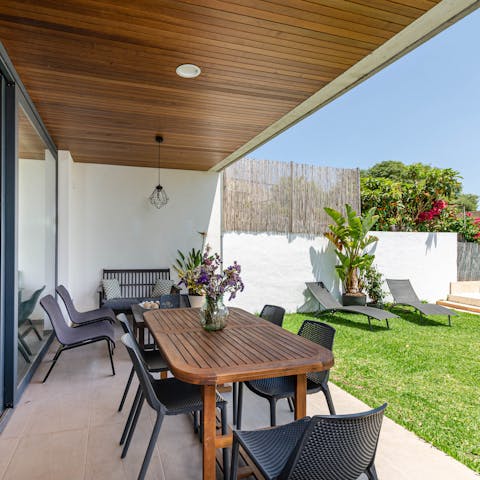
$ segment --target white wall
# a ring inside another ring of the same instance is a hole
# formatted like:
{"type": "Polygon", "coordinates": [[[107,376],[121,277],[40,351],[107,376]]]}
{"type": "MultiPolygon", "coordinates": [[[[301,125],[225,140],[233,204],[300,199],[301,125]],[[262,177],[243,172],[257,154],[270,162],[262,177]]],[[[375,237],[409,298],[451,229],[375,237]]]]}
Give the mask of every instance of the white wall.
{"type": "Polygon", "coordinates": [[[208,231],[207,239],[214,249],[219,250],[221,229],[220,214],[220,183],[218,173],[162,169],[161,176],[163,185],[170,199],[167,206],[158,210],[149,203],[148,198],[157,183],[157,169],[80,163],[73,162],[69,154],[62,152],[60,156],[59,177],[59,266],[60,280],[70,288],[76,304],[83,309],[95,307],[98,301],[97,290],[103,268],[156,268],[171,267],[177,255],[177,249],[184,250],[201,247],[201,237],[197,232],[208,231]]]}
{"type": "MultiPolygon", "coordinates": [[[[229,264],[236,259],[242,267],[242,274],[246,288],[230,304],[244,308],[252,312],[259,312],[265,303],[281,305],[290,312],[316,310],[317,302],[307,301],[305,281],[322,280],[335,295],[339,295],[339,283],[334,269],[335,261],[335,253],[325,238],[302,235],[278,235],[268,234],[226,233],[223,237],[223,249],[225,262],[229,264]]],[[[457,279],[457,252],[456,233],[415,233],[371,232],[379,237],[379,241],[373,249],[376,256],[376,264],[386,278],[409,278],[421,299],[433,302],[441,298],[445,298],[449,291],[449,283],[457,279]]]]}
{"type": "MultiPolygon", "coordinates": [[[[42,296],[54,292],[55,272],[55,160],[50,152],[46,149],[44,159],[19,159],[18,200],[19,213],[18,218],[18,258],[19,286],[22,300],[28,300],[35,290],[45,286],[42,296]]],[[[44,318],[48,327],[49,324],[48,318],[44,313],[39,304],[37,304],[31,318],[44,318]]]]}

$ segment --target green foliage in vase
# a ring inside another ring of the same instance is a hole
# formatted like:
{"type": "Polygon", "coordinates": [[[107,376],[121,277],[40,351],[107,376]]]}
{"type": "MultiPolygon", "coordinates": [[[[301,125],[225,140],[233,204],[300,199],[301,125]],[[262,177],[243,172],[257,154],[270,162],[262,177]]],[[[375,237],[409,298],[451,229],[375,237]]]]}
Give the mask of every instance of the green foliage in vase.
{"type": "Polygon", "coordinates": [[[371,208],[363,216],[356,213],[351,206],[346,204],[346,217],[340,212],[327,207],[325,209],[326,213],[333,219],[334,223],[329,225],[329,231],[325,233],[325,237],[334,245],[339,264],[335,267],[339,276],[343,283],[344,292],[348,294],[356,294],[361,293],[361,286],[360,275],[366,268],[370,267],[374,259],[374,255],[365,252],[366,247],[376,242],[378,238],[368,233],[375,224],[378,218],[375,214],[375,208],[371,208]]]}
{"type": "Polygon", "coordinates": [[[202,264],[203,258],[202,250],[193,248],[186,254],[177,249],[178,256],[173,267],[181,281],[187,287],[189,295],[201,295],[203,292],[201,286],[198,285],[196,281],[196,269],[202,264]]]}

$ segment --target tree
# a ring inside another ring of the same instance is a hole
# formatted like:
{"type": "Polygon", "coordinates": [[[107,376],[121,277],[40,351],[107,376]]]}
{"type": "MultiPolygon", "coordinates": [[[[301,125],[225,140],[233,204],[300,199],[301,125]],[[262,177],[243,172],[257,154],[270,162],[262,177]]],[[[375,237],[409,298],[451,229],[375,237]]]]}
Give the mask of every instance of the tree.
{"type": "Polygon", "coordinates": [[[464,207],[466,212],[473,212],[477,210],[478,206],[479,196],[475,194],[468,194],[462,193],[457,196],[455,202],[458,206],[462,208],[464,207]]]}

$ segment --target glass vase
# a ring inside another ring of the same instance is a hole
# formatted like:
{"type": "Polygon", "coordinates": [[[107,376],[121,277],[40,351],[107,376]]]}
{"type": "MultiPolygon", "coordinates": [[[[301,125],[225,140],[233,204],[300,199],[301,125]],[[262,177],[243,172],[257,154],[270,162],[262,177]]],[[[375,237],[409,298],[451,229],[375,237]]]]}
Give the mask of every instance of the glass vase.
{"type": "Polygon", "coordinates": [[[229,313],[228,309],[223,302],[223,297],[214,298],[206,296],[204,302],[200,308],[200,320],[204,329],[208,331],[215,331],[222,330],[226,325],[227,318],[229,313]]]}

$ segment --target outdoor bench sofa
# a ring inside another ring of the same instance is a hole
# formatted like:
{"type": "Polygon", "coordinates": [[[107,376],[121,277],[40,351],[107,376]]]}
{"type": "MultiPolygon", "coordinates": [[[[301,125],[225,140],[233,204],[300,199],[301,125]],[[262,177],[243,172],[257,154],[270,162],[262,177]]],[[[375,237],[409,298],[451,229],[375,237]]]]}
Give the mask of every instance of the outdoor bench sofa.
{"type": "MultiPolygon", "coordinates": [[[[117,314],[131,312],[131,305],[147,300],[154,300],[165,294],[179,293],[179,290],[170,278],[170,268],[162,268],[160,269],[103,269],[102,274],[102,280],[98,291],[99,295],[99,307],[110,307],[117,314]],[[117,295],[109,296],[105,288],[105,281],[113,281],[118,281],[119,291],[117,289],[117,295]],[[158,280],[163,281],[163,293],[156,295],[152,295],[158,280]]],[[[184,299],[182,295],[182,304],[184,299]]]]}

